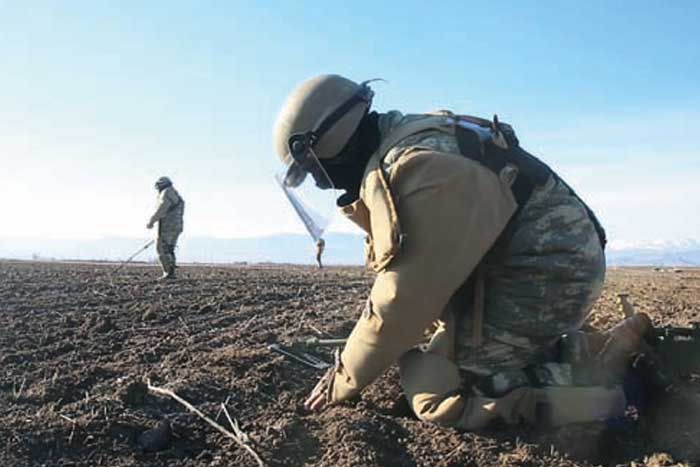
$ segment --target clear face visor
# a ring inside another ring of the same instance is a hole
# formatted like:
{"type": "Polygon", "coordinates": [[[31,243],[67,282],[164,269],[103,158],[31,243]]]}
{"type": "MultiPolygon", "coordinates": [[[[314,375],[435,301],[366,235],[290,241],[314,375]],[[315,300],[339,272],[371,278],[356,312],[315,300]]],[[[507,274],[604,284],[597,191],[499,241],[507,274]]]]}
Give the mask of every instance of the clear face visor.
{"type": "Polygon", "coordinates": [[[286,170],[274,176],[314,242],[318,242],[329,225],[336,210],[336,200],[340,193],[334,187],[330,178],[311,148],[312,134],[292,135],[289,144],[289,158],[292,162],[286,170]]]}

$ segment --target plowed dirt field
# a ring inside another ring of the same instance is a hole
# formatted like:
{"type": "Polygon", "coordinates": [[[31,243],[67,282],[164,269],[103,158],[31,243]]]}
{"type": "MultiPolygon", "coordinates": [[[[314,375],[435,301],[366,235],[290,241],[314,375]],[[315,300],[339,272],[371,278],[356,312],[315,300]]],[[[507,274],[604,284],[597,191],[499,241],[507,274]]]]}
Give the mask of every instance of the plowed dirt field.
{"type": "MultiPolygon", "coordinates": [[[[361,400],[310,416],[300,405],[321,373],[268,351],[269,343],[288,343],[313,336],[346,337],[362,307],[373,277],[360,268],[330,268],[322,270],[295,266],[181,267],[178,282],[158,283],[154,267],[131,266],[116,272],[114,265],[0,262],[0,465],[209,466],[257,465],[252,456],[173,400],[146,393],[139,382],[147,378],[155,385],[169,388],[229,429],[222,402],[249,438],[249,444],[268,465],[381,466],[542,465],[637,464],[664,465],[700,463],[700,381],[684,381],[677,392],[647,414],[614,423],[570,427],[549,431],[503,429],[475,434],[436,427],[414,420],[400,397],[395,368],[364,392],[361,400]],[[164,430],[149,441],[143,433],[158,426],[164,430]]],[[[602,329],[612,326],[620,317],[615,304],[615,293],[627,290],[638,310],[648,312],[657,324],[683,325],[700,320],[700,270],[610,269],[605,291],[589,322],[602,329]]],[[[321,350],[317,355],[330,361],[329,351],[321,350]]]]}

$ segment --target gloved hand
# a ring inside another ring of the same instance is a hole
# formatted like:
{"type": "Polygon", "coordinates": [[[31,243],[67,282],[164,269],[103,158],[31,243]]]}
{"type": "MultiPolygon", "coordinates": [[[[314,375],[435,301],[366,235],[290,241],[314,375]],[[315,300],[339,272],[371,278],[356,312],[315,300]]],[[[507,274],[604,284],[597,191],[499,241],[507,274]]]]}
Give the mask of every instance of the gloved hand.
{"type": "Polygon", "coordinates": [[[154,224],[152,221],[148,223],[146,227],[148,228],[146,229],[152,229],[154,225],[154,224]]]}

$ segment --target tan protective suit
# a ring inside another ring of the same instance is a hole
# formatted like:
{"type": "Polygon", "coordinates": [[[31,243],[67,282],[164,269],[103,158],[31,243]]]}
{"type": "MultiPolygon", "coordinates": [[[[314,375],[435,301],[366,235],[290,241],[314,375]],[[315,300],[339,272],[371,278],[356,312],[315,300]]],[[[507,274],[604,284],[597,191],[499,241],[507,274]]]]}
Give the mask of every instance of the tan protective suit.
{"type": "Polygon", "coordinates": [[[512,423],[522,419],[535,421],[544,406],[550,415],[548,422],[558,424],[576,420],[602,418],[624,410],[624,397],[620,389],[558,387],[546,389],[519,388],[500,399],[464,395],[460,369],[483,375],[527,365],[562,333],[578,328],[601,292],[605,261],[595,230],[582,204],[552,177],[543,187],[538,187],[514,221],[512,238],[500,246],[497,241],[518,208],[510,188],[518,170],[508,165],[498,174],[459,153],[453,126],[445,116],[405,115],[395,112],[380,116],[381,145],[368,163],[358,200],[341,210],[367,233],[366,253],[369,267],[378,273],[366,307],[349,338],[329,390],[329,402],[343,401],[356,395],[394,363],[400,361],[401,383],[411,406],[419,418],[468,429],[479,428],[497,417],[512,423]],[[469,307],[457,292],[479,264],[485,278],[484,343],[476,348],[470,340],[472,333],[469,307]],[[415,349],[435,322],[439,325],[426,352],[415,349]],[[576,405],[578,399],[584,399],[589,403],[576,405]]]}
{"type": "Polygon", "coordinates": [[[175,253],[175,249],[179,235],[183,232],[184,201],[174,187],[170,186],[159,192],[158,199],[158,206],[155,212],[151,217],[150,222],[152,224],[158,223],[158,234],[156,247],[162,269],[165,275],[174,275],[176,262],[175,253]]]}

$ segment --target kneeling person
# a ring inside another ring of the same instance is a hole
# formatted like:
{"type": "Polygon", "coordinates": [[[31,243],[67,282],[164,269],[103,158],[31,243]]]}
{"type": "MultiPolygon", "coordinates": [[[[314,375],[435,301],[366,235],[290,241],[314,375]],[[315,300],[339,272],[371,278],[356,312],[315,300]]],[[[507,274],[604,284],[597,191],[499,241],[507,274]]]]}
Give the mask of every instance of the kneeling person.
{"type": "Polygon", "coordinates": [[[521,148],[510,125],[442,111],[434,114],[405,115],[396,111],[382,114],[370,110],[373,93],[366,83],[358,84],[335,74],[309,79],[290,95],[274,127],[275,150],[288,169],[282,182],[291,189],[312,177],[318,188],[344,190],[337,203],[343,213],[367,233],[367,263],[377,274],[366,306],[336,364],[321,380],[305,403],[312,411],[354,397],[395,362],[399,362],[402,387],[416,415],[423,420],[469,429],[480,428],[496,418],[510,422],[533,421],[544,412],[553,424],[617,416],[626,408],[621,386],[573,386],[569,366],[552,363],[549,353],[562,334],[577,332],[601,292],[605,274],[604,231],[591,211],[554,171],[521,148]],[[429,344],[419,349],[428,329],[435,330],[429,344]],[[539,389],[526,375],[540,374],[539,389]],[[547,362],[536,371],[521,372],[547,362]]]}

